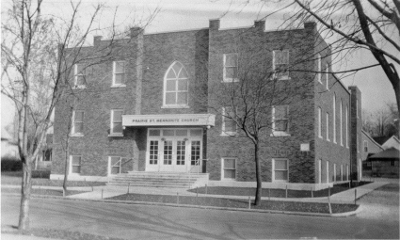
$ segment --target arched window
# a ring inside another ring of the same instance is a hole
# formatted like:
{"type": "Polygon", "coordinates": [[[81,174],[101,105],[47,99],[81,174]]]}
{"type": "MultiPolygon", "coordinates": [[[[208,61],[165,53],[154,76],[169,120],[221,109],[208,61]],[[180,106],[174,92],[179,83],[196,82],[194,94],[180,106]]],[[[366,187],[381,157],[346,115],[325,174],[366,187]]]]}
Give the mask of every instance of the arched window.
{"type": "Polygon", "coordinates": [[[175,61],[168,69],[165,76],[164,81],[164,95],[163,102],[164,106],[169,107],[171,106],[176,107],[186,107],[188,104],[188,75],[183,65],[179,62],[175,61]]]}

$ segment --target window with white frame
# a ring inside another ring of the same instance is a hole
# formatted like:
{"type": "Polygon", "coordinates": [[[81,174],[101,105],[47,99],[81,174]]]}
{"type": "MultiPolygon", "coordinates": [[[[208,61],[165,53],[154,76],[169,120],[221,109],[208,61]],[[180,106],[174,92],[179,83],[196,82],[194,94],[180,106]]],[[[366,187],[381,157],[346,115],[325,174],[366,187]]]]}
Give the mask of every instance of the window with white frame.
{"type": "Polygon", "coordinates": [[[326,64],[325,67],[325,80],[326,90],[329,90],[329,64],[326,64]]]}
{"type": "Polygon", "coordinates": [[[225,180],[235,180],[236,178],[236,158],[222,158],[222,174],[221,172],[222,177],[221,178],[225,180]]]}
{"type": "Polygon", "coordinates": [[[235,116],[235,112],[234,112],[232,107],[226,107],[222,108],[222,131],[221,135],[225,136],[234,135],[237,133],[237,126],[235,120],[234,121],[235,116]]]}
{"type": "Polygon", "coordinates": [[[72,116],[72,130],[71,134],[77,136],[81,136],[83,135],[84,125],[84,111],[78,110],[74,110],[72,116]]]}
{"type": "Polygon", "coordinates": [[[337,178],[336,180],[336,165],[334,162],[333,169],[333,182],[336,182],[337,178]]]}
{"type": "Polygon", "coordinates": [[[289,168],[288,159],[273,159],[273,172],[272,170],[273,176],[273,181],[281,181],[288,182],[289,178],[289,168]]]}
{"type": "Polygon", "coordinates": [[[177,62],[172,63],[170,67],[169,67],[165,76],[164,83],[164,94],[163,107],[188,107],[188,78],[189,80],[188,74],[181,62],[175,61],[177,62]]]}
{"type": "Polygon", "coordinates": [[[364,152],[368,153],[368,142],[364,140],[363,144],[364,152]]]}
{"type": "Polygon", "coordinates": [[[84,88],[86,85],[86,75],[85,68],[83,64],[75,64],[74,67],[74,88],[84,88]]]}
{"type": "Polygon", "coordinates": [[[340,166],[340,177],[341,181],[344,181],[344,171],[342,163],[340,166]]]}
{"type": "Polygon", "coordinates": [[[340,105],[340,145],[343,146],[343,100],[341,100],[340,105]]]}
{"type": "Polygon", "coordinates": [[[346,164],[346,180],[348,181],[350,179],[349,170],[349,165],[346,164]]]}
{"type": "Polygon", "coordinates": [[[318,107],[318,134],[319,138],[323,138],[322,135],[322,111],[320,107],[318,107]]]}
{"type": "Polygon", "coordinates": [[[223,77],[223,81],[226,82],[234,82],[238,81],[238,54],[236,53],[233,53],[229,54],[224,54],[224,60],[223,77]]]}
{"type": "Polygon", "coordinates": [[[81,156],[79,155],[70,155],[70,174],[80,174],[81,172],[81,156]]]}
{"type": "Polygon", "coordinates": [[[274,50],[273,53],[273,66],[274,78],[280,80],[290,79],[289,78],[289,50],[285,49],[287,50],[274,50]]]}
{"type": "Polygon", "coordinates": [[[321,76],[322,66],[321,56],[319,53],[317,56],[317,77],[318,83],[319,81],[322,85],[322,80],[321,76]]]}
{"type": "Polygon", "coordinates": [[[118,156],[109,156],[109,175],[115,175],[121,173],[121,160],[122,158],[118,156]]]}
{"type": "Polygon", "coordinates": [[[272,135],[275,136],[285,136],[289,135],[289,106],[287,105],[277,105],[272,108],[272,135]]]}
{"type": "Polygon", "coordinates": [[[349,139],[348,134],[349,136],[348,121],[349,121],[348,116],[348,107],[346,104],[345,122],[346,120],[345,125],[345,131],[346,143],[346,147],[349,148],[349,142],[348,137],[349,139]]]}
{"type": "Polygon", "coordinates": [[[318,160],[318,172],[319,170],[318,175],[318,183],[322,183],[322,160],[318,160]]]}
{"type": "Polygon", "coordinates": [[[333,114],[332,118],[333,122],[333,142],[336,143],[336,96],[334,93],[333,98],[333,114]]]}
{"type": "Polygon", "coordinates": [[[326,182],[329,183],[330,181],[330,170],[329,163],[330,165],[329,161],[326,161],[326,182]]]}
{"type": "Polygon", "coordinates": [[[327,111],[326,116],[326,140],[329,141],[330,141],[329,130],[329,117],[330,119],[329,114],[327,111]]]}
{"type": "Polygon", "coordinates": [[[122,136],[123,130],[122,124],[122,120],[123,110],[121,109],[112,109],[111,112],[111,128],[110,135],[115,135],[122,136]]]}
{"type": "Polygon", "coordinates": [[[125,61],[114,61],[113,64],[113,79],[112,86],[125,86],[125,61]]]}

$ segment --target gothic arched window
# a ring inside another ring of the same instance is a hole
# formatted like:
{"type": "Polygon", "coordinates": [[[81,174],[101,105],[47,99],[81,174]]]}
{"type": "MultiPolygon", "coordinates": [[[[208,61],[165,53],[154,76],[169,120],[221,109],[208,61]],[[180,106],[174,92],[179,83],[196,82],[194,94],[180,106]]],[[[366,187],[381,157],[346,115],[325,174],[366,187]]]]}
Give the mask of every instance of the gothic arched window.
{"type": "Polygon", "coordinates": [[[188,76],[187,72],[184,67],[180,62],[175,61],[168,69],[164,79],[164,93],[163,104],[167,107],[171,106],[176,107],[187,107],[188,103],[188,76]]]}

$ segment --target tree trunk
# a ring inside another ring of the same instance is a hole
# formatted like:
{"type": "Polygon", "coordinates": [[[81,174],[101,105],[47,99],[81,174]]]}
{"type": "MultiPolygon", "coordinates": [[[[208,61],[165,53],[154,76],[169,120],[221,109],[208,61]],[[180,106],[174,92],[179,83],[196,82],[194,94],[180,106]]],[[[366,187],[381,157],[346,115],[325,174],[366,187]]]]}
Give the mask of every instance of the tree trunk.
{"type": "Polygon", "coordinates": [[[254,205],[258,206],[261,202],[262,190],[262,182],[261,171],[261,167],[259,153],[259,145],[258,143],[254,145],[255,149],[255,154],[256,172],[256,178],[257,186],[256,190],[255,201],[254,205]]]}
{"type": "Polygon", "coordinates": [[[66,139],[65,154],[65,169],[64,173],[63,190],[63,197],[65,197],[67,190],[68,171],[69,153],[69,143],[70,139],[69,135],[71,131],[72,127],[72,119],[73,107],[70,107],[68,124],[67,127],[66,139]]]}
{"type": "Polygon", "coordinates": [[[21,203],[19,221],[18,229],[21,230],[28,230],[29,228],[29,206],[31,191],[31,163],[30,159],[25,159],[25,161],[23,161],[23,174],[21,190],[21,203]]]}

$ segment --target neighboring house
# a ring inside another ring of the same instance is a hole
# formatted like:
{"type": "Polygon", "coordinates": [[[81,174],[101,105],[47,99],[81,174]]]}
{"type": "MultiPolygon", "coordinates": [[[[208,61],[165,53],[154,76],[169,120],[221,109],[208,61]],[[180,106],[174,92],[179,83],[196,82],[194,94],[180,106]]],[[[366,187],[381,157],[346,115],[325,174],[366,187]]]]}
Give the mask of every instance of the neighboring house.
{"type": "Polygon", "coordinates": [[[382,146],[384,149],[388,149],[393,147],[397,149],[398,150],[400,150],[400,141],[397,137],[393,135],[392,137],[391,137],[382,144],[382,146]]]}
{"type": "Polygon", "coordinates": [[[363,130],[362,131],[361,137],[362,139],[362,144],[361,155],[363,170],[363,175],[366,176],[370,174],[371,168],[371,163],[367,161],[368,157],[376,153],[380,152],[384,150],[384,148],[373,139],[368,133],[363,130]]]}
{"type": "Polygon", "coordinates": [[[1,133],[1,157],[9,157],[19,159],[18,151],[18,147],[17,143],[13,140],[12,136],[6,131],[3,129],[1,133]]]}
{"type": "MultiPolygon", "coordinates": [[[[152,34],[144,34],[141,28],[132,28],[130,39],[116,40],[110,59],[97,64],[83,62],[76,64],[71,81],[79,101],[70,101],[66,96],[55,109],[52,179],[62,178],[65,171],[64,164],[67,142],[69,146],[69,166],[67,170],[70,180],[96,180],[106,181],[116,174],[130,171],[134,174],[146,172],[158,172],[183,173],[198,171],[208,174],[210,184],[228,186],[255,186],[255,169],[253,145],[225,114],[234,111],[230,105],[221,106],[219,101],[226,96],[215,90],[222,86],[226,88],[233,87],[241,83],[240,71],[249,63],[256,61],[252,66],[260,69],[251,73],[262,75],[267,71],[275,73],[264,83],[276,86],[276,95],[284,100],[265,113],[265,123],[268,127],[261,136],[261,169],[264,186],[284,188],[322,189],[336,183],[349,181],[350,174],[360,180],[361,156],[361,93],[354,85],[347,89],[333,74],[314,74],[319,71],[330,72],[331,66],[330,50],[317,31],[317,25],[311,22],[305,23],[303,29],[265,32],[265,21],[257,21],[254,26],[234,29],[221,29],[219,20],[210,20],[209,28],[204,29],[152,34]],[[302,60],[309,53],[315,56],[314,60],[302,60]],[[68,132],[68,121],[72,121],[72,129],[68,132]]],[[[96,35],[93,47],[85,47],[80,50],[82,56],[106,47],[110,42],[96,35]]],[[[75,50],[67,48],[67,53],[75,50]]]]}
{"type": "Polygon", "coordinates": [[[367,162],[371,163],[372,171],[372,176],[385,177],[399,177],[399,160],[400,154],[399,150],[393,147],[390,148],[385,150],[381,152],[374,154],[368,158],[367,162]]]}

